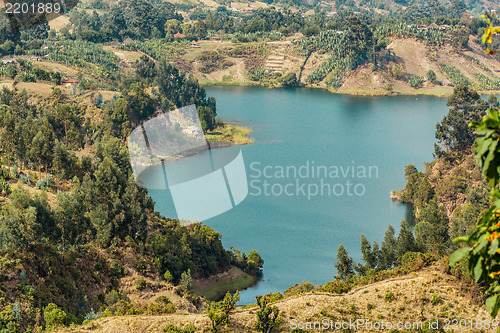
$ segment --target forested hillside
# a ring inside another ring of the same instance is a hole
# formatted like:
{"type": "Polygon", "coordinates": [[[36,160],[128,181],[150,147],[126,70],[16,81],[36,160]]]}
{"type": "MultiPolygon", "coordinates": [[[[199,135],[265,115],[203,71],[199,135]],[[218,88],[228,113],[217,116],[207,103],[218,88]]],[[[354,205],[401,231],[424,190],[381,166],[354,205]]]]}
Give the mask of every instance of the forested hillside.
{"type": "MultiPolygon", "coordinates": [[[[479,215],[487,206],[488,189],[470,152],[476,135],[468,127],[468,121],[479,121],[489,107],[499,106],[495,98],[481,100],[476,90],[489,93],[500,90],[500,54],[486,54],[481,38],[488,24],[477,15],[485,9],[494,9],[498,4],[487,1],[395,1],[271,2],[181,1],[172,2],[137,0],[103,1],[82,1],[72,12],[31,30],[13,34],[5,20],[0,21],[0,255],[0,332],[33,332],[58,328],[106,317],[197,312],[213,331],[231,322],[228,318],[237,301],[237,294],[209,303],[193,294],[195,281],[231,271],[252,282],[264,263],[256,251],[224,250],[219,233],[201,224],[184,226],[155,212],[154,202],[132,177],[126,141],[131,130],[154,115],[195,103],[207,138],[232,140],[233,129],[217,120],[216,99],[207,96],[200,84],[256,84],[274,87],[311,86],[342,93],[450,95],[450,112],[436,128],[436,159],[422,171],[411,165],[406,168],[407,187],[393,196],[415,205],[418,221],[413,235],[410,225],[403,220],[398,236],[391,225],[380,247],[361,235],[362,263],[355,264],[344,247],[339,247],[336,279],[319,287],[303,281],[285,292],[258,298],[256,308],[241,315],[244,329],[266,330],[290,319],[299,317],[286,307],[266,304],[310,292],[347,293],[370,283],[400,276],[431,266],[457,248],[450,239],[471,232],[479,215]]],[[[416,296],[415,306],[434,305],[463,308],[468,300],[445,299],[442,294],[416,296]]],[[[480,289],[461,266],[452,272],[465,282],[466,294],[481,305],[480,289]]],[[[350,314],[328,308],[311,310],[311,316],[358,317],[360,309],[351,306],[350,314]]],[[[387,293],[380,297],[390,304],[396,298],[403,317],[403,291],[396,295],[387,293]]],[[[399,311],[395,304],[376,316],[399,311]]],[[[497,50],[500,42],[494,37],[489,46],[497,50]]],[[[374,315],[374,303],[365,311],[374,315]]]]}
{"type": "MultiPolygon", "coordinates": [[[[228,270],[233,264],[254,276],[263,262],[255,250],[248,256],[237,250],[227,251],[222,247],[221,235],[208,227],[197,224],[182,227],[179,222],[161,216],[154,210],[154,203],[145,190],[137,186],[132,175],[126,143],[128,135],[133,128],[156,113],[195,103],[205,131],[215,128],[216,103],[195,80],[165,61],[153,62],[146,56],[139,60],[133,73],[122,75],[114,63],[87,53],[76,57],[73,52],[73,65],[93,63],[110,75],[101,81],[84,78],[69,92],[56,86],[62,79],[58,72],[44,70],[22,57],[16,60],[16,68],[6,66],[35,82],[54,82],[50,95],[45,97],[18,89],[10,90],[4,87],[0,92],[0,153],[1,159],[0,260],[1,302],[0,331],[5,332],[26,332],[78,323],[107,314],[152,313],[171,313],[182,309],[190,311],[203,306],[203,301],[192,293],[193,279],[205,278],[228,270]],[[122,281],[133,284],[132,289],[162,294],[158,301],[146,303],[129,299],[122,281]],[[91,97],[85,92],[103,85],[118,90],[106,101],[100,93],[91,97]]],[[[72,47],[93,47],[86,41],[69,41],[64,50],[69,56],[72,47]]],[[[63,52],[58,52],[57,57],[64,57],[63,52]]]]}

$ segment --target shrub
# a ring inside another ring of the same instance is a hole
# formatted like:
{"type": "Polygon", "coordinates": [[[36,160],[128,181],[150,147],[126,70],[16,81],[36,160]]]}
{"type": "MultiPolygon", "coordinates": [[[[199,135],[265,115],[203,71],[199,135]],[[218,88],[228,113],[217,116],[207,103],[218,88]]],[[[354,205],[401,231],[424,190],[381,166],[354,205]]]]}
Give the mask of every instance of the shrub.
{"type": "Polygon", "coordinates": [[[191,324],[182,329],[183,328],[178,328],[178,327],[171,324],[170,324],[163,328],[163,330],[164,332],[169,333],[194,333],[196,330],[196,328],[192,325],[191,324]]]}
{"type": "Polygon", "coordinates": [[[102,317],[103,315],[103,313],[101,312],[95,313],[93,309],[91,309],[91,311],[84,316],[84,320],[88,321],[98,319],[102,317]]]}
{"type": "Polygon", "coordinates": [[[28,185],[31,185],[31,180],[29,175],[27,175],[21,174],[19,178],[20,180],[28,185]]]}
{"type": "Polygon", "coordinates": [[[275,292],[277,293],[270,293],[263,296],[263,297],[266,301],[266,302],[270,303],[283,299],[283,295],[279,292],[275,292]]]}
{"type": "Polygon", "coordinates": [[[197,59],[202,63],[199,67],[200,72],[205,73],[210,73],[214,71],[219,70],[226,69],[234,64],[230,61],[224,58],[220,53],[216,51],[204,51],[197,59]]]}
{"type": "Polygon", "coordinates": [[[145,311],[145,314],[149,314],[153,315],[160,314],[168,314],[173,313],[177,310],[176,309],[175,305],[172,303],[167,304],[157,303],[151,303],[150,305],[149,303],[145,311]]]}
{"type": "Polygon", "coordinates": [[[419,86],[424,82],[424,78],[420,76],[416,75],[411,75],[409,80],[408,82],[410,85],[411,86],[415,88],[419,86]]]}
{"type": "Polygon", "coordinates": [[[165,281],[170,282],[174,281],[173,280],[173,277],[170,271],[168,270],[166,270],[164,274],[164,277],[165,281]]]}
{"type": "Polygon", "coordinates": [[[105,304],[109,306],[111,306],[121,301],[123,301],[130,302],[129,298],[125,295],[121,294],[117,291],[115,290],[113,290],[111,291],[105,295],[105,304]]]}
{"type": "Polygon", "coordinates": [[[432,83],[435,83],[437,79],[437,76],[435,72],[431,69],[429,69],[426,74],[428,81],[432,83]]]}
{"type": "Polygon", "coordinates": [[[148,287],[148,282],[142,278],[139,278],[141,279],[137,280],[136,285],[136,289],[140,291],[141,291],[148,287]]]}
{"type": "Polygon", "coordinates": [[[396,64],[391,67],[389,71],[391,76],[396,79],[400,79],[403,75],[403,66],[400,64],[396,64]]]}
{"type": "Polygon", "coordinates": [[[299,295],[303,293],[310,292],[314,290],[315,290],[314,285],[311,283],[307,281],[303,281],[303,282],[299,284],[295,284],[295,285],[290,287],[286,290],[284,291],[284,295],[288,297],[290,296],[299,295]]]}
{"type": "Polygon", "coordinates": [[[54,303],[50,303],[45,307],[44,312],[44,318],[46,325],[47,329],[50,330],[55,329],[64,325],[67,316],[65,312],[56,305],[54,303]]]}
{"type": "Polygon", "coordinates": [[[124,270],[120,262],[116,260],[112,260],[109,266],[110,270],[110,276],[113,277],[120,278],[124,276],[124,270]]]}
{"type": "Polygon", "coordinates": [[[292,72],[293,73],[289,73],[283,77],[283,84],[286,86],[295,86],[297,83],[297,79],[296,74],[292,72]]]}
{"type": "Polygon", "coordinates": [[[171,303],[169,299],[165,296],[164,295],[157,297],[155,300],[155,302],[165,304],[165,305],[171,303]]]}
{"type": "Polygon", "coordinates": [[[36,187],[39,189],[46,188],[50,187],[51,183],[51,179],[50,175],[44,179],[38,180],[36,183],[36,187]]]}
{"type": "Polygon", "coordinates": [[[388,302],[390,302],[394,300],[395,298],[395,297],[392,292],[388,291],[387,291],[385,296],[385,300],[388,302]]]}
{"type": "Polygon", "coordinates": [[[193,281],[191,275],[191,271],[189,268],[188,271],[181,274],[181,278],[179,284],[179,289],[182,291],[188,291],[192,290],[193,286],[193,281]]]}
{"type": "Polygon", "coordinates": [[[19,174],[18,167],[19,166],[15,165],[14,166],[12,169],[12,174],[14,178],[18,178],[20,176],[19,174]]]}
{"type": "Polygon", "coordinates": [[[326,283],[325,284],[321,289],[323,291],[331,293],[340,294],[348,292],[350,290],[350,286],[347,282],[339,280],[335,280],[337,281],[330,281],[326,283]]]}

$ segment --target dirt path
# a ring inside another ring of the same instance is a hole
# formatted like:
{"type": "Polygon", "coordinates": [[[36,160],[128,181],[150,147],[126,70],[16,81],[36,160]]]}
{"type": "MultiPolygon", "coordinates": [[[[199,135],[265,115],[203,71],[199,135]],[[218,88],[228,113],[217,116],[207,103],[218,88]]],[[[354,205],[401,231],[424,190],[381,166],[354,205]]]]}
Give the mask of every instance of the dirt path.
{"type": "MultiPolygon", "coordinates": [[[[449,319],[458,318],[475,321],[489,319],[489,315],[482,306],[475,305],[461,290],[460,281],[454,277],[440,272],[435,266],[408,275],[392,278],[357,288],[346,294],[309,293],[291,297],[269,304],[278,307],[282,314],[282,323],[279,332],[289,332],[293,322],[320,321],[324,318],[334,321],[346,321],[360,319],[377,323],[382,320],[396,324],[399,322],[422,323],[426,320],[433,318],[449,319]]],[[[201,332],[209,328],[210,323],[206,314],[174,314],[161,316],[131,316],[103,318],[83,327],[63,332],[87,332],[91,330],[107,333],[144,332],[161,332],[168,323],[181,327],[191,323],[197,328],[196,332],[201,332]]],[[[231,317],[230,326],[221,332],[255,332],[256,307],[233,310],[231,317]]],[[[366,332],[371,331],[361,328],[355,332],[366,332]]],[[[477,332],[470,328],[467,332],[477,332]]],[[[321,330],[310,330],[310,332],[318,332],[321,330]]]]}

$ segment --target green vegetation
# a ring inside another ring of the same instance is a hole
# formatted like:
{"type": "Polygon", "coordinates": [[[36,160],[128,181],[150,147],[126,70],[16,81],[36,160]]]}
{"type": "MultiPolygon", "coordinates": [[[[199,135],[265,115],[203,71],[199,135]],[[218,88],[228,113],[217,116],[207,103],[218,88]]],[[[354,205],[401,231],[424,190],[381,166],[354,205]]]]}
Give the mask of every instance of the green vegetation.
{"type": "Polygon", "coordinates": [[[424,78],[420,76],[416,75],[411,75],[408,81],[411,87],[416,88],[423,84],[424,80],[424,78]]]}
{"type": "Polygon", "coordinates": [[[192,293],[196,295],[204,297],[207,300],[214,301],[222,298],[228,291],[233,292],[245,289],[256,283],[256,277],[245,272],[238,267],[234,267],[229,270],[227,275],[214,278],[213,276],[207,280],[197,281],[193,283],[192,293]]]}
{"type": "Polygon", "coordinates": [[[220,70],[225,69],[233,65],[233,64],[222,56],[219,52],[213,51],[205,51],[197,58],[201,63],[199,68],[200,72],[205,73],[210,73],[216,70],[220,70]]]}
{"type": "MultiPolygon", "coordinates": [[[[222,246],[220,233],[198,223],[183,227],[177,220],[166,219],[154,211],[154,204],[146,191],[135,184],[129,162],[126,141],[131,129],[150,117],[158,110],[168,110],[195,103],[205,129],[210,131],[215,125],[215,100],[208,97],[195,79],[186,75],[164,60],[157,64],[144,57],[138,61],[138,68],[133,77],[114,75],[108,79],[124,88],[110,100],[105,100],[101,94],[91,97],[89,104],[81,103],[77,93],[73,99],[56,87],[48,98],[30,101],[26,91],[16,92],[4,88],[0,93],[0,149],[1,153],[0,186],[7,197],[0,209],[0,278],[7,283],[2,290],[2,308],[10,314],[14,308],[23,318],[6,315],[0,325],[0,330],[7,329],[11,332],[27,332],[39,328],[52,329],[112,315],[174,313],[177,306],[167,299],[149,304],[133,302],[118,292],[121,278],[134,273],[140,276],[134,283],[136,292],[160,289],[166,282],[152,283],[151,279],[164,280],[178,285],[176,291],[197,305],[199,301],[192,294],[194,280],[209,277],[228,270],[232,264],[244,269],[252,282],[256,273],[262,268],[263,261],[255,250],[247,256],[243,253],[226,251],[222,246]],[[157,86],[157,91],[149,93],[151,85],[157,86]]],[[[74,57],[74,61],[87,61],[111,73],[115,71],[107,60],[89,57],[83,50],[86,46],[92,51],[90,42],[76,41],[67,43],[60,56],[81,50],[82,58],[74,57]]],[[[53,73],[31,66],[29,60],[17,60],[20,69],[40,80],[54,79],[53,73]]],[[[82,80],[82,91],[94,88],[82,80]]]]}
{"type": "Polygon", "coordinates": [[[429,69],[426,74],[427,78],[428,81],[432,83],[436,83],[437,77],[435,72],[431,69],[429,69]]]}
{"type": "Polygon", "coordinates": [[[9,64],[5,66],[0,66],[0,76],[5,76],[14,79],[18,76],[22,82],[35,82],[40,81],[51,82],[57,85],[61,85],[62,77],[60,72],[46,71],[38,67],[33,67],[31,62],[22,58],[15,59],[17,64],[9,64]]]}
{"type": "Polygon", "coordinates": [[[228,291],[222,301],[216,302],[211,302],[206,312],[211,322],[212,328],[211,326],[212,332],[218,332],[221,325],[228,326],[230,320],[229,315],[232,310],[234,310],[236,304],[239,300],[239,293],[238,291],[232,296],[228,291]]]}
{"type": "Polygon", "coordinates": [[[179,328],[171,324],[168,324],[163,330],[164,332],[169,333],[194,333],[196,330],[194,326],[193,325],[189,325],[185,328],[179,328]]]}
{"type": "Polygon", "coordinates": [[[156,60],[160,60],[165,57],[172,58],[177,58],[182,56],[185,52],[186,48],[190,44],[185,41],[176,41],[168,42],[163,39],[152,39],[145,41],[129,41],[117,46],[118,49],[136,51],[142,52],[156,60]]]}
{"type": "MultiPolygon", "coordinates": [[[[465,241],[466,245],[455,251],[450,258],[450,267],[454,265],[465,257],[468,262],[468,268],[473,274],[475,282],[490,285],[487,292],[491,295],[486,301],[486,306],[491,312],[492,317],[496,317],[500,308],[500,288],[498,284],[499,268],[499,235],[497,231],[500,227],[499,216],[500,206],[498,186],[500,182],[500,173],[498,168],[500,164],[500,152],[498,147],[500,128],[499,107],[495,96],[488,100],[491,105],[487,115],[483,117],[482,122],[471,121],[469,126],[476,129],[476,134],[480,135],[475,141],[474,153],[490,191],[490,207],[480,215],[477,221],[476,228],[469,236],[456,237],[453,241],[458,244],[465,241]]],[[[490,26],[485,29],[482,39],[483,44],[493,44],[492,36],[500,32],[500,27],[494,27],[490,15],[485,19],[490,26]]],[[[487,47],[486,52],[490,54],[496,53],[487,47]]]]}
{"type": "Polygon", "coordinates": [[[448,100],[447,105],[451,108],[447,116],[444,117],[441,123],[436,124],[436,137],[438,143],[435,147],[435,152],[438,157],[443,155],[447,151],[457,151],[464,152],[471,147],[476,136],[468,126],[469,122],[479,120],[485,113],[487,106],[486,101],[482,100],[477,92],[471,89],[465,84],[460,84],[455,89],[453,94],[448,100]]]}
{"type": "MultiPolygon", "coordinates": [[[[45,25],[13,35],[5,21],[0,21],[0,56],[16,54],[14,62],[0,65],[0,76],[14,80],[14,84],[43,82],[59,85],[67,75],[61,67],[73,71],[79,82],[68,96],[63,87],[54,87],[49,97],[29,96],[27,91],[3,89],[0,93],[0,190],[2,202],[0,209],[0,331],[15,333],[55,329],[107,316],[175,313],[177,305],[164,296],[149,304],[134,302],[119,292],[121,277],[138,276],[131,285],[134,292],[156,291],[168,283],[177,284],[176,291],[197,306],[196,293],[215,299],[225,290],[241,289],[253,282],[265,263],[257,252],[225,251],[219,233],[199,223],[186,226],[158,214],[149,195],[135,184],[128,160],[126,139],[131,130],[157,113],[195,104],[208,140],[249,143],[245,128],[217,123],[216,103],[192,76],[181,71],[169,61],[179,61],[184,71],[192,65],[182,59],[193,41],[216,36],[238,44],[234,48],[192,52],[202,73],[229,68],[228,55],[244,62],[248,77],[257,84],[291,87],[299,84],[305,64],[312,54],[325,57],[305,79],[306,84],[318,84],[324,80],[329,87],[339,88],[353,71],[365,65],[385,78],[404,79],[414,88],[422,86],[424,77],[405,74],[405,69],[386,46],[395,38],[414,38],[424,43],[432,52],[448,42],[458,53],[469,44],[469,36],[486,32],[487,52],[497,57],[498,40],[488,38],[497,33],[490,18],[490,28],[476,19],[464,20],[465,3],[456,0],[446,4],[405,0],[389,3],[382,1],[335,1],[336,15],[327,15],[327,8],[315,7],[312,15],[302,15],[311,8],[293,1],[285,7],[260,8],[247,13],[228,10],[224,5],[209,11],[186,3],[174,4],[141,0],[122,0],[116,3],[94,1],[70,12],[70,23],[56,32],[45,25]],[[288,52],[306,57],[300,71],[285,69],[282,73],[264,68],[271,47],[262,42],[285,40],[287,34],[299,32],[306,37],[293,40],[288,52]],[[196,283],[228,270],[235,265],[237,278],[211,288],[196,283]],[[109,49],[144,53],[135,63],[128,63],[109,49]],[[449,25],[446,29],[419,29],[432,23],[449,25]],[[187,23],[177,9],[188,10],[191,21],[187,23]],[[387,11],[388,15],[365,9],[369,6],[387,11]]],[[[436,160],[421,172],[411,165],[405,169],[407,184],[399,199],[415,204],[418,217],[414,235],[407,221],[402,221],[398,237],[390,225],[380,246],[361,235],[362,263],[355,264],[341,244],[337,256],[337,279],[317,288],[306,281],[285,291],[285,297],[317,290],[342,294],[357,286],[414,271],[431,263],[456,247],[449,240],[474,231],[479,216],[478,232],[460,240],[469,242],[451,261],[467,254],[477,282],[491,283],[493,296],[487,303],[494,313],[498,308],[498,201],[484,214],[488,195],[497,200],[497,137],[500,131],[494,102],[483,102],[470,86],[480,89],[499,89],[500,80],[483,62],[471,57],[470,62],[489,74],[475,73],[476,84],[455,66],[441,62],[440,69],[458,87],[448,102],[451,111],[437,126],[436,160]],[[485,186],[468,153],[473,142],[489,186],[485,186]],[[493,108],[483,122],[479,123],[488,106],[493,108]],[[477,134],[467,127],[473,121],[477,134]]],[[[269,333],[280,325],[279,310],[266,304],[284,297],[281,293],[258,297],[257,329],[269,333]]],[[[238,298],[237,293],[210,305],[208,312],[214,330],[227,323],[238,298]]],[[[164,332],[192,332],[195,328],[168,326],[164,332]]],[[[426,80],[435,84],[437,75],[429,69],[426,80]]],[[[398,295],[386,292],[387,303],[398,299],[398,295]]],[[[386,85],[388,92],[393,90],[392,80],[386,85]]],[[[470,1],[469,7],[479,6],[477,1],[470,1]]],[[[233,81],[230,73],[223,81],[233,81]]]]}
{"type": "Polygon", "coordinates": [[[448,77],[453,84],[456,85],[464,84],[468,86],[471,85],[471,81],[453,65],[448,65],[440,61],[439,65],[444,74],[448,77]]]}
{"type": "MultiPolygon", "coordinates": [[[[475,282],[483,282],[477,287],[479,293],[490,287],[489,292],[492,296],[486,302],[494,317],[499,309],[499,298],[497,253],[499,220],[498,208],[495,204],[498,194],[496,189],[499,181],[496,140],[500,129],[500,121],[497,114],[498,102],[492,97],[485,101],[474,91],[463,84],[455,88],[454,93],[448,100],[449,112],[436,127],[436,137],[438,141],[436,148],[436,161],[428,164],[425,172],[418,171],[414,165],[405,166],[406,188],[397,194],[400,200],[411,202],[416,206],[417,220],[413,234],[408,223],[403,220],[397,239],[392,226],[387,229],[381,249],[375,241],[371,246],[365,236],[361,235],[362,264],[355,264],[341,244],[339,248],[335,265],[338,272],[337,279],[322,286],[323,290],[340,293],[349,291],[361,281],[369,277],[370,281],[375,281],[381,276],[409,270],[426,265],[442,256],[448,257],[457,247],[450,242],[455,237],[455,242],[467,242],[467,246],[461,248],[451,256],[450,263],[454,264],[464,257],[468,257],[468,261],[462,261],[452,272],[471,285],[475,282]],[[489,189],[482,181],[480,171],[475,165],[468,151],[475,141],[474,151],[485,176],[489,189]],[[479,120],[489,105],[493,107],[480,123],[479,120]],[[487,196],[489,192],[493,203],[488,210],[487,196]],[[468,122],[477,129],[475,134],[468,126],[468,122]],[[470,237],[462,235],[473,232],[470,237]],[[472,273],[467,273],[467,265],[472,273]],[[465,205],[457,204],[464,201],[465,205]]],[[[287,292],[298,293],[314,290],[313,285],[309,286],[305,282],[292,288],[287,292]]],[[[387,303],[397,299],[397,295],[388,291],[385,296],[387,303]]],[[[438,304],[440,300],[432,298],[431,303],[438,304]]]]}
{"type": "Polygon", "coordinates": [[[276,306],[271,306],[273,307],[267,305],[268,301],[265,297],[261,297],[257,295],[256,298],[259,309],[257,312],[257,321],[255,325],[255,328],[263,333],[271,333],[274,329],[279,327],[281,323],[281,318],[279,317],[280,311],[276,306]]]}
{"type": "Polygon", "coordinates": [[[206,139],[211,142],[229,142],[237,144],[248,144],[253,142],[253,139],[248,136],[252,130],[246,127],[238,126],[226,123],[218,125],[213,131],[209,132],[205,135],[206,139]]]}

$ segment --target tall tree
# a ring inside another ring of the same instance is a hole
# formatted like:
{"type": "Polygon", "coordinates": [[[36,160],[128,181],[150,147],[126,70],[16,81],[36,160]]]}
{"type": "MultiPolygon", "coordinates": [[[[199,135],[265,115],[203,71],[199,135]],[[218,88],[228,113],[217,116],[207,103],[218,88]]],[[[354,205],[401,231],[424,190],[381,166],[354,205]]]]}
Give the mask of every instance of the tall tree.
{"type": "MultiPolygon", "coordinates": [[[[364,265],[359,265],[358,270],[360,273],[365,274],[366,272],[367,271],[371,269],[375,269],[377,265],[377,258],[378,260],[376,253],[373,252],[372,248],[364,235],[365,234],[361,234],[361,244],[362,260],[364,263],[364,265]]],[[[377,246],[377,252],[378,250],[378,244],[377,246]]]]}
{"type": "Polygon", "coordinates": [[[396,243],[396,251],[397,263],[401,264],[402,257],[408,252],[413,252],[417,250],[415,241],[414,236],[407,221],[403,219],[401,222],[401,226],[399,234],[396,243]]]}
{"type": "Polygon", "coordinates": [[[349,256],[347,251],[341,243],[340,245],[337,254],[337,261],[334,266],[335,266],[337,270],[337,274],[341,278],[339,279],[344,280],[351,275],[354,274],[353,266],[354,264],[352,258],[350,257],[349,256]]]}
{"type": "Polygon", "coordinates": [[[55,210],[55,214],[58,227],[61,231],[61,244],[62,252],[64,253],[67,246],[73,244],[77,236],[77,225],[75,224],[74,215],[78,212],[75,212],[72,204],[70,195],[66,193],[58,193],[57,198],[58,203],[55,210]]]}
{"type": "Polygon", "coordinates": [[[29,247],[40,235],[40,227],[39,222],[37,219],[37,211],[33,204],[29,191],[19,186],[15,188],[10,196],[13,208],[10,212],[11,227],[18,229],[16,230],[11,230],[11,234],[16,236],[19,239],[13,240],[16,245],[20,247],[29,247]]]}
{"type": "Polygon", "coordinates": [[[396,262],[396,247],[397,241],[395,237],[395,230],[392,225],[389,224],[388,228],[385,232],[384,239],[382,243],[380,255],[380,269],[392,269],[396,262]]]}
{"type": "Polygon", "coordinates": [[[443,207],[437,204],[436,200],[431,200],[422,212],[420,216],[420,222],[415,226],[416,242],[423,250],[437,254],[443,254],[450,246],[450,240],[448,231],[449,227],[449,221],[443,207]]]}
{"type": "Polygon", "coordinates": [[[435,136],[438,142],[435,146],[435,153],[437,157],[443,156],[444,153],[450,150],[457,150],[465,153],[473,144],[476,136],[468,124],[472,121],[480,121],[485,114],[488,104],[487,102],[481,99],[479,94],[465,84],[461,84],[455,87],[453,94],[448,99],[447,105],[451,108],[448,113],[441,122],[436,124],[436,131],[435,136]]]}

